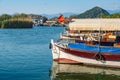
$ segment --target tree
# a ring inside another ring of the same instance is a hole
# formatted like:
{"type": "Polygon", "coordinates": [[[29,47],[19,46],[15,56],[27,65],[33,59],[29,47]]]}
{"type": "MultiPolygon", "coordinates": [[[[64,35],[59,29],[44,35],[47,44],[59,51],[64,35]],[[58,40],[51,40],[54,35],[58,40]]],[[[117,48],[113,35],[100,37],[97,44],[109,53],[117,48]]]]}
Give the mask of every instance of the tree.
{"type": "Polygon", "coordinates": [[[111,14],[107,16],[104,17],[106,18],[120,18],[120,13],[114,13],[116,14],[111,14]]]}
{"type": "Polygon", "coordinates": [[[7,14],[2,14],[4,15],[0,16],[0,21],[8,20],[12,17],[11,16],[7,14]]]}
{"type": "Polygon", "coordinates": [[[18,12],[17,14],[16,12],[12,17],[13,19],[17,19],[18,21],[19,16],[18,12]]]}
{"type": "Polygon", "coordinates": [[[106,18],[105,14],[101,13],[99,17],[100,18],[106,18]]]}
{"type": "Polygon", "coordinates": [[[73,14],[75,15],[72,15],[69,17],[70,19],[77,18],[77,15],[73,14]]]}
{"type": "Polygon", "coordinates": [[[48,20],[47,17],[43,16],[43,23],[44,23],[48,20]]]}
{"type": "Polygon", "coordinates": [[[28,16],[28,15],[23,13],[22,12],[19,16],[23,18],[29,17],[28,16]]]}

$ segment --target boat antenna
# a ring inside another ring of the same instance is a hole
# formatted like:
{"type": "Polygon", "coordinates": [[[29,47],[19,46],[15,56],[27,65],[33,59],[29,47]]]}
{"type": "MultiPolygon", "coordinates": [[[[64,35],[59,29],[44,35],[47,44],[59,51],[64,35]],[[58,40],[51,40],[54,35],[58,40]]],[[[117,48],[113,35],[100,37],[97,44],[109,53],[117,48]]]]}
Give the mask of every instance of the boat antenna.
{"type": "Polygon", "coordinates": [[[98,53],[99,55],[101,51],[100,47],[101,43],[101,22],[99,28],[99,29],[98,42],[99,43],[98,46],[98,53]]]}
{"type": "Polygon", "coordinates": [[[101,49],[100,44],[101,46],[101,19],[100,18],[98,19],[99,21],[98,35],[98,51],[95,55],[96,60],[100,60],[101,61],[102,60],[101,49]]]}
{"type": "Polygon", "coordinates": [[[100,49],[101,41],[101,32],[102,20],[102,13],[103,15],[102,10],[100,14],[100,18],[99,21],[100,19],[99,24],[99,31],[98,35],[99,33],[98,38],[98,44],[99,42],[98,47],[98,54],[102,53],[101,52],[101,47],[100,49]]]}
{"type": "Polygon", "coordinates": [[[102,20],[101,19],[103,18],[98,19],[100,20],[99,32],[98,35],[99,33],[98,38],[98,53],[95,55],[99,58],[97,59],[104,63],[105,61],[104,57],[101,53],[101,32],[102,20]]]}

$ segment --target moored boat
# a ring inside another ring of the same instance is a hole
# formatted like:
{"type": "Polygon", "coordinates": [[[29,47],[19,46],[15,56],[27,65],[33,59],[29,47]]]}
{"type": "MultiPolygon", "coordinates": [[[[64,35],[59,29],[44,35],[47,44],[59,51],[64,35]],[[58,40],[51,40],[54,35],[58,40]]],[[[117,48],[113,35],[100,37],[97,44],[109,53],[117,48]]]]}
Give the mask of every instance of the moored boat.
{"type": "Polygon", "coordinates": [[[120,32],[120,28],[117,26],[120,26],[120,19],[73,19],[71,23],[70,23],[68,28],[66,28],[66,31],[64,33],[60,34],[60,38],[64,39],[68,39],[68,38],[72,40],[74,40],[74,42],[88,42],[88,43],[90,42],[99,43],[99,39],[98,35],[99,36],[101,37],[100,42],[101,40],[101,44],[105,46],[106,45],[107,47],[109,43],[109,46],[114,46],[112,45],[116,42],[114,41],[117,40],[118,41],[120,37],[119,38],[120,34],[119,36],[120,32]],[[116,38],[117,36],[117,39],[116,38]]]}
{"type": "Polygon", "coordinates": [[[100,53],[98,47],[94,46],[86,45],[87,44],[75,43],[54,43],[52,39],[51,41],[52,46],[52,50],[53,60],[58,61],[61,63],[80,64],[99,66],[106,67],[116,68],[120,68],[120,50],[119,48],[107,47],[102,47],[101,46],[100,53]]]}
{"type": "MultiPolygon", "coordinates": [[[[120,19],[112,19],[114,20],[108,19],[90,19],[88,20],[80,19],[80,21],[78,20],[76,20],[74,24],[73,21],[70,25],[70,29],[73,30],[79,30],[83,32],[83,31],[87,31],[86,33],[83,34],[88,34],[87,32],[88,32],[96,30],[95,32],[98,36],[98,39],[97,37],[96,41],[92,39],[93,40],[88,39],[89,37],[88,35],[86,40],[85,38],[83,41],[83,42],[74,43],[72,42],[66,41],[68,42],[53,42],[55,41],[51,40],[51,46],[53,58],[53,60],[58,61],[60,63],[80,64],[82,64],[94,66],[108,67],[113,68],[120,68],[120,48],[119,39],[120,41],[119,34],[120,28],[117,26],[120,26],[120,24],[116,22],[120,22],[120,19]],[[109,32],[113,32],[107,38],[104,42],[104,43],[102,42],[103,40],[102,36],[107,32],[105,31],[109,32]],[[109,42],[110,40],[111,44],[109,42]],[[99,24],[100,22],[101,24],[99,24]],[[101,22],[102,20],[102,23],[101,22]],[[104,33],[101,33],[102,32],[104,33]],[[91,43],[88,43],[89,42],[91,43]]],[[[70,39],[68,38],[67,38],[68,40],[70,39]]]]}

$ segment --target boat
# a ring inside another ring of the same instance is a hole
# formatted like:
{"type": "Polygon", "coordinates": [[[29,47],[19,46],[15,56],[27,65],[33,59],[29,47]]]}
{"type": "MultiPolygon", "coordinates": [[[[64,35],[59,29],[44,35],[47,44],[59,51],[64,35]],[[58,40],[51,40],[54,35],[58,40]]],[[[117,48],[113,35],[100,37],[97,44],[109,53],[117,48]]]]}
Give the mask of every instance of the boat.
{"type": "Polygon", "coordinates": [[[96,67],[91,66],[93,67],[89,66],[81,65],[76,64],[78,65],[70,64],[61,64],[57,62],[53,61],[53,62],[50,72],[50,76],[51,80],[84,80],[82,79],[87,80],[108,80],[106,79],[113,80],[119,80],[120,74],[120,70],[116,69],[110,69],[106,68],[108,69],[104,68],[96,67]]]}
{"type": "Polygon", "coordinates": [[[119,39],[120,30],[119,32],[118,27],[119,25],[120,19],[79,19],[79,20],[77,19],[73,19],[71,23],[70,22],[68,29],[67,27],[65,32],[60,34],[60,38],[63,39],[68,39],[68,38],[72,40],[74,40],[74,42],[82,42],[95,43],[99,43],[99,31],[100,33],[100,38],[101,36],[100,42],[101,40],[101,45],[106,46],[104,45],[109,46],[107,45],[112,46],[113,46],[113,45],[115,42],[117,36],[119,39]],[[100,27],[101,26],[103,27],[100,27]]]}
{"type": "MultiPolygon", "coordinates": [[[[57,61],[61,63],[74,64],[81,64],[95,66],[105,67],[114,68],[119,68],[120,70],[120,26],[120,19],[74,19],[70,24],[69,26],[70,30],[79,30],[85,34],[88,34],[88,32],[95,31],[95,32],[98,36],[98,38],[96,38],[96,42],[94,39],[91,40],[87,38],[88,39],[85,39],[81,42],[71,42],[71,39],[70,41],[68,37],[67,40],[68,41],[62,42],[64,41],[57,42],[53,42],[55,41],[51,40],[50,47],[52,51],[53,59],[55,61],[57,61]],[[108,38],[104,40],[104,44],[102,41],[104,38],[101,37],[107,32],[111,32],[111,34],[106,37],[108,38]],[[84,32],[85,30],[86,32],[86,33],[84,32]]],[[[75,38],[74,40],[76,40],[75,38]]]]}

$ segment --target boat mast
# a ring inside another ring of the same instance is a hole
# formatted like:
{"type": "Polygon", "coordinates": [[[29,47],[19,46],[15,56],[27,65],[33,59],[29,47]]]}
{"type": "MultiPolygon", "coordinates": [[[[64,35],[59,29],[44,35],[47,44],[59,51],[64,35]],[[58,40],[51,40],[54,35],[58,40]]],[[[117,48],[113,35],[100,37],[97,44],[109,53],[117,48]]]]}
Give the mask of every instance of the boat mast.
{"type": "Polygon", "coordinates": [[[101,23],[99,29],[98,41],[99,45],[98,43],[98,53],[99,55],[101,50],[100,50],[101,38],[101,23]]]}
{"type": "Polygon", "coordinates": [[[101,43],[101,25],[102,27],[101,23],[102,24],[101,20],[102,22],[102,13],[101,12],[100,17],[99,21],[100,19],[99,27],[99,31],[98,35],[99,33],[98,38],[98,44],[99,42],[98,47],[98,53],[99,55],[101,51],[100,47],[101,43]]]}

